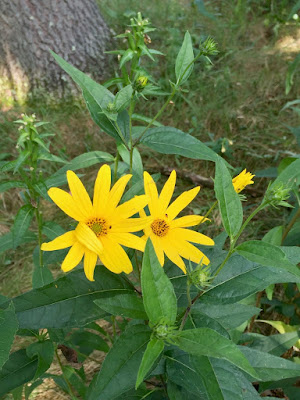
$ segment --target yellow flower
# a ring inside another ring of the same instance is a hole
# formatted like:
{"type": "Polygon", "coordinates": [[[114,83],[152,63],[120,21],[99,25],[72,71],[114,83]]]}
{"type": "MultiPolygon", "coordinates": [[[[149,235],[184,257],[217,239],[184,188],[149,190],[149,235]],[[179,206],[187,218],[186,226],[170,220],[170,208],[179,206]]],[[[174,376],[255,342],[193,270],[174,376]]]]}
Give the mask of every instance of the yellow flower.
{"type": "Polygon", "coordinates": [[[129,273],[133,270],[131,262],[122,246],[133,248],[143,251],[145,243],[142,239],[130,233],[143,229],[148,221],[144,218],[129,218],[145,207],[148,201],[147,196],[138,196],[118,206],[120,200],[131,175],[122,176],[111,189],[111,171],[109,165],[104,165],[100,168],[94,187],[93,204],[81,181],[73,171],[67,171],[67,178],[71,193],[70,194],[58,188],[51,188],[48,192],[51,199],[69,216],[79,222],[75,230],[70,231],[60,236],[48,243],[43,243],[41,247],[43,251],[51,251],[71,247],[62,264],[62,270],[66,272],[71,270],[79,264],[84,256],[84,269],[86,277],[93,282],[94,271],[98,257],[106,268],[115,273],[129,273]]]}
{"type": "Polygon", "coordinates": [[[236,192],[239,193],[248,185],[252,184],[255,182],[251,179],[256,175],[251,174],[250,172],[246,172],[246,169],[244,169],[241,173],[234,178],[232,180],[233,185],[236,192]]]}
{"type": "MultiPolygon", "coordinates": [[[[164,254],[186,274],[186,268],[182,257],[196,263],[202,262],[203,264],[208,265],[210,261],[201,251],[190,243],[191,242],[209,246],[214,245],[214,241],[208,237],[195,231],[185,228],[197,225],[205,220],[202,216],[190,215],[176,218],[179,213],[193,200],[201,188],[197,187],[183,193],[170,205],[169,204],[174,191],[176,180],[176,172],[172,171],[159,196],[156,185],[151,176],[145,171],[144,178],[145,192],[149,199],[148,205],[150,214],[150,219],[148,224],[144,230],[145,235],[143,239],[151,238],[155,251],[161,265],[164,266],[164,254]]],[[[143,209],[139,216],[146,216],[143,209]]]]}

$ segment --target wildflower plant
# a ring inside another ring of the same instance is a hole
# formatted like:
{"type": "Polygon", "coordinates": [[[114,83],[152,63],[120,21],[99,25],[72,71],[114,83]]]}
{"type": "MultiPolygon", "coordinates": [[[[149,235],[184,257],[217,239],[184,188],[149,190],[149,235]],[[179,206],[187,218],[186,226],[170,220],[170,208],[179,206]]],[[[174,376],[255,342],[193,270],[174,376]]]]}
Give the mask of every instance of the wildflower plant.
{"type": "MultiPolygon", "coordinates": [[[[12,249],[30,242],[38,243],[33,255],[33,289],[12,299],[0,297],[0,396],[13,393],[14,398],[29,397],[32,391],[50,377],[73,399],[103,400],[114,399],[153,399],[253,400],[261,398],[259,393],[288,379],[293,383],[300,373],[299,363],[279,357],[289,348],[297,343],[298,337],[295,330],[290,331],[289,337],[278,335],[274,338],[252,333],[252,319],[260,313],[255,295],[275,283],[300,283],[299,249],[265,240],[242,240],[242,234],[254,217],[269,206],[287,206],[291,191],[300,185],[300,159],[295,159],[270,185],[260,205],[253,209],[253,205],[245,203],[251,212],[245,218],[240,191],[247,200],[246,188],[257,183],[254,175],[245,170],[234,178],[232,166],[198,139],[176,128],[162,125],[164,111],[189,78],[198,59],[210,61],[210,57],[218,55],[216,43],[210,37],[194,48],[190,34],[186,33],[175,62],[175,72],[168,94],[162,91],[143,61],[163,56],[160,52],[152,48],[151,33],[155,28],[139,12],[120,37],[128,47],[111,52],[118,55],[119,69],[113,78],[101,85],[52,52],[56,61],[80,87],[93,121],[116,142],[116,153],[112,155],[99,149],[80,155],[69,162],[51,154],[47,132],[39,133],[45,123],[26,115],[16,122],[20,125],[16,159],[1,163],[1,172],[6,178],[0,185],[1,192],[18,187],[23,205],[17,214],[10,232],[0,237],[0,251],[12,249]],[[215,172],[214,183],[216,202],[208,206],[206,215],[189,214],[187,208],[199,193],[199,186],[186,191],[173,198],[176,182],[176,172],[172,171],[162,190],[160,177],[144,170],[140,149],[141,144],[161,154],[170,154],[207,161],[215,172]],[[66,231],[57,223],[42,215],[45,203],[55,203],[68,218],[70,228],[66,231]],[[155,116],[141,115],[135,112],[138,101],[155,101],[156,96],[165,96],[166,100],[155,116]],[[224,230],[217,238],[210,238],[206,233],[207,222],[214,223],[212,210],[218,206],[224,230]],[[28,336],[30,344],[26,348],[10,351],[15,335],[28,336]],[[92,383],[86,376],[86,363],[90,360],[101,363],[101,368],[95,368],[92,383]],[[94,167],[94,189],[92,199],[88,191],[87,167],[94,167]],[[43,168],[44,162],[64,163],[51,176],[43,168]],[[54,278],[48,267],[59,263],[63,272],[58,278],[54,278]],[[54,360],[60,368],[61,375],[54,374],[49,369],[54,360]],[[107,353],[104,362],[100,361],[95,350],[107,353]],[[76,173],[77,169],[84,173],[80,179],[76,173]],[[30,225],[35,213],[37,222],[30,225]]],[[[292,227],[290,223],[282,235],[283,240],[292,227]]]]}

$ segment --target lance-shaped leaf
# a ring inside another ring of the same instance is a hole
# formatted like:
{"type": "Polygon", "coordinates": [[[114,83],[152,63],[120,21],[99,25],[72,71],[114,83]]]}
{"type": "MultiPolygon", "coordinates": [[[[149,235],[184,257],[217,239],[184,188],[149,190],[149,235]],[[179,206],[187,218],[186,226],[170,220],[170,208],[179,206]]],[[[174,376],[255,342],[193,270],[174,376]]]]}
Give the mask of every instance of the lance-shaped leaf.
{"type": "Polygon", "coordinates": [[[95,304],[103,310],[113,315],[117,315],[129,318],[136,319],[140,319],[147,320],[148,318],[144,308],[143,302],[141,298],[137,296],[137,294],[131,290],[126,292],[125,291],[120,294],[117,293],[109,296],[103,296],[101,299],[95,300],[95,304]]]}
{"type": "Polygon", "coordinates": [[[275,180],[270,187],[273,188],[275,187],[280,183],[293,185],[294,183],[299,184],[300,176],[300,159],[296,159],[295,161],[291,163],[288,167],[285,168],[275,180]]]}
{"type": "Polygon", "coordinates": [[[54,353],[54,349],[53,342],[49,340],[47,340],[43,342],[35,342],[29,345],[26,350],[27,356],[32,359],[35,356],[39,357],[38,358],[38,365],[34,378],[34,380],[41,376],[41,375],[49,369],[51,364],[53,360],[54,353]]]}
{"type": "Polygon", "coordinates": [[[246,358],[232,341],[228,339],[211,329],[207,328],[199,328],[195,329],[182,331],[174,338],[174,342],[177,346],[191,355],[200,356],[206,356],[224,359],[227,360],[252,376],[257,378],[257,374],[246,358]]]}
{"type": "Polygon", "coordinates": [[[177,129],[172,127],[161,126],[161,127],[152,128],[148,129],[147,133],[142,137],[141,142],[150,148],[160,153],[167,154],[177,154],[188,158],[195,159],[212,161],[216,162],[219,157],[216,153],[196,138],[177,129]]]}
{"type": "Polygon", "coordinates": [[[249,348],[245,346],[239,346],[240,350],[244,354],[251,364],[260,380],[265,382],[269,381],[273,381],[295,377],[299,377],[300,373],[300,365],[291,361],[257,350],[249,348]]]}
{"type": "Polygon", "coordinates": [[[128,107],[130,103],[132,94],[133,93],[133,89],[131,85],[127,85],[118,92],[115,98],[115,106],[118,112],[122,111],[128,107]]]}
{"type": "Polygon", "coordinates": [[[17,318],[15,314],[15,310],[14,306],[11,301],[6,309],[0,309],[0,370],[4,363],[8,360],[9,356],[10,349],[12,345],[14,338],[18,328],[18,323],[17,318]]]}
{"type": "Polygon", "coordinates": [[[163,321],[166,324],[174,324],[177,312],[177,302],[172,283],[171,282],[165,273],[156,255],[154,248],[150,239],[147,240],[143,259],[141,279],[144,306],[149,319],[151,323],[156,324],[163,321]]]}
{"type": "Polygon", "coordinates": [[[38,365],[38,357],[32,359],[27,356],[25,348],[18,351],[13,353],[12,353],[0,372],[0,397],[7,393],[16,388],[33,379],[38,365]]]}
{"type": "Polygon", "coordinates": [[[10,180],[11,181],[7,181],[0,183],[0,193],[2,193],[12,188],[25,188],[27,187],[26,183],[22,181],[18,181],[10,180]]]}
{"type": "Polygon", "coordinates": [[[143,356],[143,353],[150,338],[151,331],[146,325],[133,325],[126,330],[118,339],[110,350],[104,362],[100,371],[93,381],[88,391],[87,400],[109,400],[121,395],[130,389],[134,387],[137,376],[137,372],[143,356]]]}
{"type": "Polygon", "coordinates": [[[15,248],[21,243],[22,239],[22,238],[27,231],[30,225],[32,218],[34,214],[34,208],[29,204],[22,206],[19,210],[15,218],[14,223],[12,230],[13,244],[14,248],[15,248]]]}
{"type": "Polygon", "coordinates": [[[109,120],[103,112],[106,108],[109,103],[113,103],[115,98],[113,94],[107,89],[93,80],[88,76],[67,62],[62,58],[53,52],[51,50],[51,53],[57,62],[64,71],[68,73],[75,83],[79,85],[83,93],[86,103],[94,122],[102,128],[104,132],[115,138],[119,138],[118,133],[114,126],[113,122],[109,120]]]}
{"type": "Polygon", "coordinates": [[[235,253],[228,261],[225,267],[217,277],[215,278],[214,283],[215,286],[210,288],[201,296],[201,300],[206,303],[215,304],[230,304],[235,303],[245,298],[266,288],[271,284],[276,283],[293,282],[300,283],[300,277],[297,277],[283,269],[274,268],[261,266],[246,259],[235,253]]]}
{"type": "Polygon", "coordinates": [[[164,342],[161,340],[154,337],[150,341],[147,346],[146,350],[143,356],[142,361],[140,365],[137,377],[135,388],[137,389],[143,381],[164,349],[164,342]]]}
{"type": "Polygon", "coordinates": [[[232,179],[228,170],[223,160],[220,158],[216,164],[215,189],[216,196],[218,201],[223,224],[226,231],[231,238],[237,234],[242,224],[243,218],[243,212],[242,208],[241,201],[232,184],[232,179]]]}
{"type": "Polygon", "coordinates": [[[104,268],[96,268],[95,273],[95,282],[89,282],[86,278],[83,272],[79,270],[72,272],[44,287],[32,290],[13,299],[20,328],[36,329],[51,328],[80,327],[106,314],[101,309],[94,304],[94,300],[98,299],[106,293],[119,293],[131,286],[119,276],[112,273],[104,268]]]}
{"type": "Polygon", "coordinates": [[[34,289],[45,286],[50,283],[53,282],[53,277],[51,272],[46,265],[42,266],[38,265],[34,267],[32,277],[32,286],[34,289]]]}
{"type": "Polygon", "coordinates": [[[253,241],[244,242],[236,248],[237,253],[249,260],[255,262],[264,266],[278,268],[283,269],[296,276],[300,278],[300,269],[295,265],[291,263],[284,252],[279,247],[266,242],[253,240],[253,241]]]}
{"type": "Polygon", "coordinates": [[[191,37],[188,31],[187,31],[184,38],[183,42],[176,59],[175,66],[175,72],[177,81],[179,85],[183,84],[189,77],[192,72],[194,65],[193,61],[194,59],[193,47],[191,37]]]}

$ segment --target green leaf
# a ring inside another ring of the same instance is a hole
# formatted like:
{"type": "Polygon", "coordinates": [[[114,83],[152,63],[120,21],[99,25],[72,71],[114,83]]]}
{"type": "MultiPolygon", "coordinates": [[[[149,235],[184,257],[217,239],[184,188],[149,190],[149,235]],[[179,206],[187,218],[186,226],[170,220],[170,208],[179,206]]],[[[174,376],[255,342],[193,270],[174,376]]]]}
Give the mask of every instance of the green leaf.
{"type": "Polygon", "coordinates": [[[209,328],[217,332],[223,336],[229,339],[230,339],[230,335],[229,334],[226,330],[218,321],[203,313],[198,310],[194,310],[194,307],[192,307],[190,315],[185,325],[185,329],[202,328],[204,327],[209,328]]]}
{"type": "Polygon", "coordinates": [[[216,164],[215,187],[215,191],[218,202],[223,224],[226,231],[230,238],[233,238],[238,232],[242,224],[243,220],[243,211],[240,199],[234,188],[232,183],[232,179],[229,172],[222,159],[220,158],[216,164]]]}
{"type": "Polygon", "coordinates": [[[134,325],[130,327],[119,337],[110,350],[102,366],[100,373],[96,375],[89,388],[87,398],[89,400],[110,400],[121,395],[130,389],[134,387],[136,381],[138,369],[142,359],[145,348],[150,338],[151,331],[146,325],[134,325]]]}
{"type": "Polygon", "coordinates": [[[199,302],[193,305],[192,312],[193,314],[197,314],[198,311],[207,315],[212,318],[216,321],[220,323],[225,329],[230,330],[236,328],[246,321],[247,321],[254,315],[259,313],[261,309],[247,305],[237,303],[228,305],[220,305],[222,304],[215,305],[211,304],[209,305],[199,302]]]}
{"type": "MultiPolygon", "coordinates": [[[[9,232],[1,236],[0,237],[0,253],[10,249],[13,249],[13,236],[12,232],[9,232]]],[[[24,236],[19,239],[19,244],[21,244],[31,242],[36,240],[36,234],[32,232],[28,231],[24,234],[24,236]]]]}
{"type": "Polygon", "coordinates": [[[22,164],[26,161],[30,154],[30,151],[28,150],[23,150],[20,154],[18,158],[14,161],[16,161],[14,165],[14,169],[13,173],[17,173],[16,172],[22,164]]]}
{"type": "Polygon", "coordinates": [[[83,330],[85,331],[76,331],[72,333],[72,335],[68,341],[71,343],[71,347],[77,346],[78,347],[80,352],[86,355],[90,354],[95,350],[106,352],[110,351],[109,350],[109,347],[105,341],[104,339],[103,339],[97,334],[87,331],[83,330]]]}
{"type": "Polygon", "coordinates": [[[115,106],[117,110],[117,112],[123,111],[125,109],[130,106],[131,98],[133,93],[133,89],[131,85],[127,85],[118,92],[115,98],[115,106]]]}
{"type": "MultiPolygon", "coordinates": [[[[147,117],[143,115],[135,113],[133,113],[132,116],[132,120],[135,120],[140,122],[144,122],[148,124],[149,123],[152,121],[152,118],[147,117]]],[[[155,121],[151,124],[158,127],[163,126],[162,124],[157,121],[155,121]]]]}
{"type": "Polygon", "coordinates": [[[29,227],[34,214],[34,208],[29,204],[22,206],[19,210],[15,218],[13,228],[12,226],[12,231],[13,247],[15,248],[22,242],[22,238],[27,231],[29,227]]]}
{"type": "Polygon", "coordinates": [[[0,372],[0,397],[7,393],[16,388],[32,380],[35,374],[38,364],[38,358],[31,359],[27,356],[25,348],[18,351],[13,353],[12,353],[0,372]]]}
{"type": "Polygon", "coordinates": [[[146,245],[143,260],[141,278],[141,282],[144,306],[147,314],[152,324],[163,323],[162,321],[167,324],[174,324],[177,312],[177,302],[173,287],[171,282],[165,273],[157,258],[153,245],[150,239],[148,239],[146,245]]]}
{"type": "Polygon", "coordinates": [[[293,184],[294,183],[299,184],[300,180],[300,158],[293,162],[287,167],[282,171],[272,184],[270,188],[274,188],[277,184],[282,183],[285,185],[293,184]]]}
{"type": "Polygon", "coordinates": [[[198,10],[202,15],[211,19],[214,20],[216,19],[214,15],[208,11],[207,10],[204,3],[204,0],[195,0],[195,3],[198,9],[198,10]]]}
{"type": "Polygon", "coordinates": [[[137,389],[143,381],[164,349],[164,342],[161,340],[156,338],[152,338],[148,344],[143,356],[138,372],[135,388],[137,389]]]}
{"type": "Polygon", "coordinates": [[[30,395],[33,391],[35,389],[43,383],[43,379],[39,379],[29,385],[26,385],[25,388],[25,400],[29,400],[29,397],[30,395]]]}
{"type": "Polygon", "coordinates": [[[19,181],[15,181],[12,180],[8,181],[7,181],[0,183],[0,193],[2,193],[12,188],[25,188],[28,186],[24,183],[26,182],[19,181]]]}
{"type": "Polygon", "coordinates": [[[260,380],[264,382],[290,378],[295,377],[299,377],[300,373],[300,364],[295,363],[291,361],[260,351],[243,346],[239,346],[241,351],[249,361],[253,368],[255,369],[256,373],[260,380]]]}
{"type": "Polygon", "coordinates": [[[253,240],[253,241],[244,242],[236,248],[236,252],[247,259],[251,261],[255,262],[264,266],[276,268],[283,269],[300,278],[300,271],[298,267],[290,262],[283,251],[278,247],[266,242],[253,240]]]}
{"type": "Polygon", "coordinates": [[[51,221],[47,221],[43,223],[42,232],[45,236],[46,235],[49,240],[53,240],[57,237],[65,233],[65,231],[60,225],[55,222],[51,221]]]}
{"type": "Polygon", "coordinates": [[[23,390],[23,385],[21,385],[21,386],[13,390],[12,390],[11,394],[12,392],[13,398],[15,400],[22,400],[23,390]]]}
{"type": "Polygon", "coordinates": [[[103,109],[104,111],[109,103],[114,102],[114,95],[108,90],[103,86],[94,81],[90,77],[68,63],[59,56],[50,50],[51,53],[55,59],[62,69],[68,73],[75,82],[75,83],[79,85],[82,91],[88,108],[94,121],[107,133],[115,138],[119,136],[113,125],[111,121],[103,114],[103,109]]]}
{"type": "Polygon", "coordinates": [[[137,296],[136,292],[128,291],[121,294],[115,294],[111,296],[107,297],[102,297],[101,299],[95,300],[95,304],[102,309],[107,312],[113,315],[117,315],[128,318],[137,319],[147,320],[148,318],[144,308],[143,302],[141,298],[137,296]]]}
{"type": "Polygon", "coordinates": [[[48,268],[46,265],[42,266],[38,265],[34,267],[32,278],[32,285],[34,289],[36,289],[45,286],[50,283],[53,282],[53,277],[52,273],[48,268]]]}
{"type": "Polygon", "coordinates": [[[67,182],[66,173],[69,170],[75,171],[79,169],[86,168],[99,163],[106,162],[110,163],[114,161],[114,157],[108,153],[100,151],[93,151],[89,152],[79,155],[81,156],[76,157],[67,164],[61,168],[54,174],[45,181],[47,187],[49,188],[53,186],[60,186],[67,182]]]}
{"type": "Polygon", "coordinates": [[[240,340],[240,343],[247,343],[248,347],[277,356],[280,356],[297,343],[299,339],[300,335],[300,331],[291,332],[280,334],[276,334],[268,336],[258,334],[248,333],[243,334],[240,340]]]}
{"type": "Polygon", "coordinates": [[[210,400],[259,400],[261,398],[250,382],[245,377],[241,371],[240,371],[230,363],[224,360],[202,356],[203,357],[190,356],[191,364],[195,370],[203,380],[203,383],[206,389],[207,397],[210,400]]]}
{"type": "Polygon", "coordinates": [[[183,42],[176,59],[175,66],[175,72],[178,85],[185,83],[184,82],[188,79],[192,72],[194,65],[192,62],[194,59],[193,47],[191,37],[188,31],[187,31],[184,38],[183,42]],[[188,64],[192,63],[190,66],[188,64]],[[188,66],[190,67],[187,69],[188,66]]]}
{"type": "MultiPolygon", "coordinates": [[[[141,156],[137,148],[135,147],[133,151],[132,158],[132,168],[133,172],[137,174],[139,177],[143,178],[143,165],[141,156]]],[[[130,166],[130,153],[124,144],[119,144],[117,147],[120,155],[125,163],[129,166],[130,166]]]]}
{"type": "Polygon", "coordinates": [[[279,246],[281,245],[283,230],[283,226],[279,226],[272,228],[262,239],[263,242],[269,243],[273,245],[279,246]]]}
{"type": "Polygon", "coordinates": [[[176,154],[193,159],[206,160],[215,162],[219,157],[216,153],[200,141],[192,136],[172,127],[168,127],[163,126],[161,127],[147,129],[148,130],[141,140],[141,142],[150,148],[160,153],[167,154],[176,154]]]}
{"type": "Polygon", "coordinates": [[[282,269],[261,266],[245,259],[237,254],[233,254],[226,264],[226,266],[214,280],[214,286],[208,289],[201,297],[202,301],[209,304],[230,304],[235,303],[247,297],[264,289],[273,283],[296,282],[300,282],[300,278],[282,269]]]}
{"type": "Polygon", "coordinates": [[[206,356],[225,359],[227,360],[252,376],[257,377],[256,373],[238,347],[230,340],[211,329],[207,328],[196,328],[198,329],[187,330],[179,332],[174,341],[177,346],[191,355],[200,356],[206,356]]]}
{"type": "Polygon", "coordinates": [[[34,378],[34,380],[38,378],[45,372],[49,369],[52,363],[54,354],[54,349],[53,342],[49,340],[45,340],[47,341],[39,342],[35,342],[30,344],[26,349],[27,356],[32,359],[33,357],[37,356],[38,358],[38,365],[34,378]]]}
{"type": "Polygon", "coordinates": [[[132,59],[134,55],[134,53],[131,49],[127,49],[122,56],[121,60],[120,61],[120,68],[122,68],[125,64],[126,63],[132,59]]]}
{"type": "Polygon", "coordinates": [[[32,290],[13,299],[20,327],[21,328],[35,329],[77,327],[84,325],[103,316],[103,312],[94,304],[94,300],[101,298],[106,293],[112,294],[116,292],[120,293],[122,290],[130,288],[128,284],[119,276],[110,272],[104,268],[96,268],[95,273],[95,282],[88,281],[81,270],[74,271],[63,277],[44,287],[32,290]]]}
{"type": "Polygon", "coordinates": [[[11,301],[6,309],[0,309],[0,370],[4,363],[8,360],[9,356],[10,349],[12,345],[15,335],[18,329],[18,322],[15,314],[15,310],[14,306],[11,301]]]}
{"type": "Polygon", "coordinates": [[[183,400],[181,399],[190,400],[194,400],[194,395],[186,392],[186,390],[180,386],[176,384],[169,379],[167,383],[167,392],[170,400],[183,400]]]}

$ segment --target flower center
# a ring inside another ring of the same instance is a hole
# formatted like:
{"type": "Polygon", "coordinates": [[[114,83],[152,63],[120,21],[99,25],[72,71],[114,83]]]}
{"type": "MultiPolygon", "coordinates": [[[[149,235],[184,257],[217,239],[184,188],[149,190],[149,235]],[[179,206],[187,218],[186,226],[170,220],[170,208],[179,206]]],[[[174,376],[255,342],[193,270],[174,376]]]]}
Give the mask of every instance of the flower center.
{"type": "Polygon", "coordinates": [[[94,232],[97,237],[103,236],[107,234],[109,229],[111,229],[111,226],[108,226],[108,225],[105,219],[96,217],[91,219],[86,222],[87,226],[94,232]]]}
{"type": "Polygon", "coordinates": [[[157,219],[153,221],[151,225],[151,228],[154,234],[160,237],[162,237],[166,235],[169,229],[169,225],[162,219],[157,219]]]}

